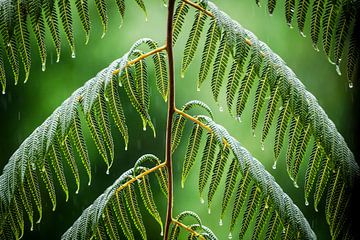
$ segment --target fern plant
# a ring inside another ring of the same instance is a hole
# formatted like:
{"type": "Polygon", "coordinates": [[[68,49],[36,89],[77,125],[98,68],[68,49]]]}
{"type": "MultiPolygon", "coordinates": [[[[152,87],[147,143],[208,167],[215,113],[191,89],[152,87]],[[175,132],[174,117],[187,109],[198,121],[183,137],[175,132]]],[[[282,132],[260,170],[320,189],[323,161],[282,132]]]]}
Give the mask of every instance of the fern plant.
{"type": "MultiPolygon", "coordinates": [[[[116,153],[111,124],[115,125],[122,137],[125,151],[131,143],[124,104],[130,103],[141,119],[144,131],[148,126],[156,137],[156,127],[150,114],[149,62],[153,64],[157,90],[167,104],[166,144],[164,160],[152,154],[146,154],[135,161],[134,167],[119,176],[81,215],[63,235],[62,239],[138,239],[146,239],[150,236],[143,217],[146,210],[159,225],[164,239],[216,239],[217,230],[204,226],[204,217],[186,209],[180,213],[174,213],[174,177],[173,156],[180,144],[187,142],[181,174],[181,183],[183,187],[196,162],[200,158],[197,183],[201,201],[206,203],[210,212],[213,207],[221,209],[220,224],[228,223],[229,238],[250,239],[316,239],[316,235],[304,215],[260,162],[214,119],[213,112],[206,103],[193,99],[179,108],[175,104],[175,67],[173,47],[183,30],[184,20],[190,18],[188,12],[194,11],[193,23],[188,32],[181,68],[181,76],[184,77],[198,50],[204,30],[207,26],[199,73],[196,79],[198,90],[205,81],[210,81],[212,95],[215,102],[219,101],[221,91],[225,91],[225,99],[230,115],[239,120],[250,99],[252,86],[257,85],[251,109],[251,127],[254,131],[262,121],[261,146],[275,124],[274,155],[274,170],[285,144],[287,153],[284,160],[289,177],[296,187],[299,178],[305,179],[304,190],[306,206],[312,197],[315,210],[325,197],[325,216],[332,239],[353,239],[353,227],[349,215],[353,185],[359,174],[359,168],[346,142],[314,97],[281,58],[251,32],[244,28],[210,1],[170,0],[166,4],[168,11],[166,39],[163,46],[148,37],[136,42],[125,55],[117,59],[78,89],[55,110],[20,146],[10,158],[0,177],[0,239],[19,239],[23,237],[26,225],[31,227],[42,220],[44,201],[49,201],[54,211],[57,206],[57,188],[63,192],[67,201],[69,194],[68,179],[63,166],[68,165],[77,193],[80,189],[80,163],[88,176],[88,185],[92,182],[93,164],[90,160],[88,147],[83,133],[86,124],[100,156],[109,171],[116,153]],[[160,213],[153,191],[157,184],[167,205],[166,217],[160,213]],[[306,164],[306,176],[301,176],[299,168],[306,164]],[[220,205],[213,199],[219,193],[223,197],[220,205]],[[192,126],[190,135],[184,131],[186,123],[192,126]],[[310,144],[312,149],[309,159],[305,154],[310,144]],[[265,104],[267,109],[264,117],[260,114],[265,104]],[[223,190],[219,185],[225,180],[223,190]]],[[[44,71],[46,64],[45,23],[54,42],[58,61],[60,57],[60,20],[74,58],[75,45],[72,23],[73,10],[75,6],[88,42],[91,27],[88,1],[76,0],[74,7],[69,0],[49,0],[39,1],[3,0],[0,5],[0,28],[4,45],[0,49],[7,54],[8,64],[4,64],[3,55],[0,55],[0,79],[5,93],[6,75],[12,74],[16,84],[20,75],[19,56],[24,67],[25,81],[29,78],[31,62],[30,27],[34,31],[44,71]]],[[[295,13],[299,29],[303,36],[307,11],[311,12],[310,35],[315,48],[322,39],[325,54],[334,62],[339,73],[342,55],[347,44],[347,73],[350,88],[358,66],[359,50],[359,1],[285,0],[285,20],[290,26],[295,13]]],[[[104,35],[108,28],[107,1],[96,0],[95,4],[102,22],[104,35]]],[[[126,1],[117,0],[118,11],[124,18],[126,1]]],[[[266,5],[272,15],[277,1],[269,0],[266,5]]],[[[147,14],[144,1],[135,0],[141,9],[147,14]]]]}

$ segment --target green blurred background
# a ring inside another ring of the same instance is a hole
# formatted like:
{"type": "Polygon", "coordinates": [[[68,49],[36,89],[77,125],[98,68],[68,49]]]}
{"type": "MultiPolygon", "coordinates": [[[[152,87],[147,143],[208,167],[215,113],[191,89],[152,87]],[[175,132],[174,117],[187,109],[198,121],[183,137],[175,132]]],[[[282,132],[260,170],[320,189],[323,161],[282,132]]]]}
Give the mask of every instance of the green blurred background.
{"type": "MultiPolygon", "coordinates": [[[[113,2],[108,3],[109,29],[102,40],[102,27],[92,1],[90,1],[92,28],[89,44],[85,46],[85,38],[77,16],[73,17],[76,43],[76,58],[72,60],[70,50],[63,35],[62,55],[60,63],[55,63],[56,55],[51,42],[48,38],[48,62],[46,71],[42,72],[36,46],[33,46],[32,70],[28,84],[21,83],[16,87],[9,81],[6,95],[0,95],[0,167],[3,168],[12,154],[26,137],[38,126],[74,91],[115,59],[121,57],[136,40],[145,37],[151,38],[162,44],[165,38],[166,16],[166,9],[160,0],[146,1],[148,10],[148,22],[134,1],[127,1],[127,10],[124,25],[119,29],[120,17],[113,2]]],[[[243,26],[253,32],[283,58],[305,85],[307,89],[315,95],[352,150],[356,145],[354,122],[354,91],[348,88],[345,77],[336,74],[335,67],[328,62],[323,52],[317,53],[311,46],[310,37],[304,38],[300,35],[295,26],[291,30],[285,23],[283,9],[280,3],[273,16],[268,15],[265,2],[261,8],[257,7],[253,0],[232,0],[222,1],[216,0],[215,3],[243,26]]],[[[72,193],[67,203],[62,192],[57,191],[57,210],[53,213],[46,195],[43,199],[45,210],[42,222],[35,225],[35,230],[31,233],[28,226],[24,239],[40,239],[59,238],[71,225],[86,207],[90,204],[111,184],[143,154],[152,153],[162,158],[164,156],[166,105],[156,91],[151,76],[151,114],[157,130],[157,137],[153,140],[150,130],[143,132],[140,119],[128,101],[124,102],[130,137],[129,151],[124,151],[123,142],[117,131],[113,131],[116,144],[116,158],[109,175],[105,174],[106,170],[105,164],[101,160],[88,133],[86,137],[93,166],[93,181],[91,186],[87,187],[87,179],[83,170],[80,193],[75,195],[75,187],[68,174],[68,183],[72,193]]],[[[307,208],[304,203],[303,184],[304,169],[306,164],[302,164],[298,189],[294,187],[286,172],[283,151],[276,170],[272,170],[273,158],[272,145],[274,126],[265,144],[265,150],[262,152],[260,143],[261,127],[256,130],[254,138],[250,127],[252,96],[247,106],[240,123],[230,117],[227,110],[221,112],[212,98],[208,80],[202,87],[200,92],[196,91],[196,83],[202,48],[202,43],[196,58],[183,79],[180,78],[180,68],[183,49],[192,18],[188,16],[186,24],[187,31],[183,31],[175,48],[176,68],[176,101],[178,108],[191,99],[203,100],[213,109],[216,121],[226,127],[268,170],[303,212],[320,239],[329,239],[329,233],[323,213],[323,203],[318,212],[314,211],[311,203],[307,208]]],[[[213,207],[212,213],[208,216],[207,204],[202,205],[197,190],[198,164],[192,171],[183,190],[180,185],[180,173],[187,141],[184,137],[182,146],[176,152],[174,157],[175,179],[175,215],[184,210],[192,210],[202,216],[204,224],[212,228],[220,239],[226,239],[228,234],[229,217],[224,219],[224,226],[219,226],[219,208],[213,207]]],[[[145,211],[144,213],[149,239],[160,239],[160,229],[145,211]]],[[[165,217],[166,200],[157,189],[153,189],[160,209],[165,217]]],[[[222,194],[218,194],[212,206],[221,205],[222,194]]],[[[190,132],[190,125],[187,125],[186,134],[190,132]]],[[[220,102],[220,106],[225,106],[225,102],[220,102]]],[[[225,96],[223,90],[220,96],[225,96]]],[[[255,89],[253,86],[252,97],[255,89]]]]}

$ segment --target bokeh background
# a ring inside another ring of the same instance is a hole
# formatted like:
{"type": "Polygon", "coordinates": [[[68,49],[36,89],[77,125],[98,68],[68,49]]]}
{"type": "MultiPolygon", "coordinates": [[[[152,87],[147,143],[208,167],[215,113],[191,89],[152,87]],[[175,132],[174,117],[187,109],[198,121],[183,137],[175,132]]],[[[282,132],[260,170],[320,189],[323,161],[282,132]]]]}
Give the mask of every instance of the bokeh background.
{"type": "MultiPolygon", "coordinates": [[[[148,10],[147,21],[135,2],[128,0],[124,25],[119,30],[120,18],[114,3],[108,3],[109,27],[105,37],[101,40],[102,28],[93,1],[90,1],[92,28],[89,44],[85,46],[85,37],[77,16],[74,16],[74,24],[76,44],[76,59],[71,58],[71,53],[63,35],[62,55],[60,63],[55,63],[56,57],[50,38],[48,41],[48,62],[46,71],[42,72],[36,46],[33,46],[32,71],[28,83],[15,86],[10,81],[6,95],[0,95],[0,167],[3,168],[12,154],[26,137],[39,125],[74,91],[115,59],[121,57],[136,40],[145,37],[151,38],[162,44],[165,38],[166,16],[166,9],[160,0],[146,1],[148,10]]],[[[316,52],[313,48],[309,37],[303,38],[299,33],[295,25],[293,29],[286,26],[283,9],[280,2],[273,16],[268,15],[265,1],[260,9],[253,0],[229,0],[225,1],[215,0],[214,2],[242,25],[253,32],[283,58],[305,85],[308,90],[316,96],[320,104],[334,122],[352,150],[357,151],[356,146],[355,112],[357,108],[354,89],[349,89],[344,74],[340,77],[322,52],[316,52]]],[[[74,183],[69,178],[68,183],[71,193],[67,203],[62,192],[57,191],[57,208],[54,213],[44,193],[45,210],[42,222],[35,225],[34,231],[30,233],[28,225],[24,239],[58,239],[72,224],[87,206],[92,203],[95,199],[142,155],[146,153],[152,153],[163,159],[165,138],[166,105],[154,87],[154,78],[151,76],[151,114],[157,130],[157,137],[153,139],[151,130],[143,132],[140,119],[128,101],[124,102],[130,137],[129,149],[125,152],[120,134],[113,128],[116,150],[116,158],[108,176],[105,165],[101,160],[86,130],[86,138],[93,167],[93,181],[91,187],[87,186],[87,179],[83,171],[80,193],[76,196],[74,183]]],[[[299,189],[294,187],[286,172],[283,150],[276,170],[272,169],[273,159],[272,143],[274,136],[274,125],[262,151],[260,141],[261,123],[253,136],[250,126],[252,97],[243,115],[241,123],[230,117],[227,111],[219,111],[219,106],[213,100],[208,81],[203,85],[200,92],[196,92],[196,83],[203,44],[198,50],[196,58],[183,79],[180,78],[180,68],[183,48],[192,23],[192,18],[188,16],[185,28],[175,48],[176,72],[176,101],[178,108],[191,99],[204,100],[215,112],[215,120],[223,125],[261,162],[304,213],[319,239],[329,239],[329,233],[323,213],[324,206],[323,202],[318,212],[314,211],[311,203],[307,208],[304,203],[303,177],[299,179],[299,189]]],[[[229,216],[224,219],[224,226],[219,226],[219,208],[213,207],[212,213],[208,216],[207,204],[202,205],[197,190],[197,180],[199,164],[195,166],[189,177],[183,190],[180,185],[180,175],[187,139],[184,137],[182,146],[178,148],[174,157],[175,179],[175,193],[174,210],[176,215],[184,210],[192,210],[202,216],[204,224],[212,228],[220,239],[226,239],[228,234],[229,216]]],[[[160,239],[160,230],[158,225],[144,212],[149,239],[160,239]]],[[[165,218],[166,201],[157,188],[153,189],[161,212],[165,218]]],[[[222,197],[218,194],[212,206],[220,206],[222,197]]],[[[304,176],[304,169],[307,164],[302,164],[300,175],[304,176]]],[[[191,126],[187,124],[186,135],[188,135],[191,126]]],[[[225,103],[220,101],[220,107],[225,107],[225,103]]],[[[224,96],[224,88],[220,96],[224,96]]]]}

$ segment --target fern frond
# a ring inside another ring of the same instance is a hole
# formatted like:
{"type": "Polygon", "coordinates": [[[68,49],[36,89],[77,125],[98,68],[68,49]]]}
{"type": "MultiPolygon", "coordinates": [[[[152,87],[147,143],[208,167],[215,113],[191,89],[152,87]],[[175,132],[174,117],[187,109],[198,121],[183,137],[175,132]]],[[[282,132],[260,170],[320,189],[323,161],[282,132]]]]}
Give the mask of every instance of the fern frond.
{"type": "Polygon", "coordinates": [[[297,16],[296,14],[297,20],[298,28],[302,36],[305,36],[304,31],[305,24],[306,18],[306,17],[310,3],[310,0],[300,0],[298,3],[297,12],[297,16]]]}
{"type": "Polygon", "coordinates": [[[337,1],[327,1],[325,5],[325,9],[323,23],[322,21],[323,38],[322,43],[323,41],[323,47],[324,51],[330,60],[330,50],[333,37],[333,35],[335,23],[338,13],[339,6],[340,2],[336,0],[337,1]]]}
{"type": "Polygon", "coordinates": [[[88,1],[86,0],[76,0],[75,3],[81,22],[82,25],[85,32],[85,35],[86,39],[85,43],[88,43],[90,32],[91,25],[90,22],[89,12],[88,5],[88,1]]]}
{"type": "Polygon", "coordinates": [[[238,162],[236,158],[233,158],[233,159],[230,166],[228,171],[227,174],[225,186],[224,194],[222,202],[222,207],[220,220],[221,219],[222,222],[222,220],[225,214],[225,211],[231,199],[235,186],[237,178],[239,173],[239,169],[238,162]]]}
{"type": "Polygon", "coordinates": [[[186,15],[187,14],[189,10],[189,6],[184,2],[182,2],[182,3],[178,5],[175,11],[173,21],[173,40],[174,44],[175,44],[182,29],[182,27],[184,23],[186,15]]]}
{"type": "Polygon", "coordinates": [[[108,27],[108,22],[107,9],[107,5],[105,0],[95,0],[95,4],[97,9],[103,26],[103,30],[102,37],[104,37],[108,27]]]}
{"type": "Polygon", "coordinates": [[[71,50],[72,57],[75,57],[75,46],[72,22],[72,18],[70,1],[68,0],[59,0],[58,3],[59,10],[62,23],[67,40],[71,50]]]}
{"type": "Polygon", "coordinates": [[[295,0],[286,0],[285,3],[285,18],[287,23],[289,27],[293,27],[292,26],[291,24],[295,9],[295,0]]]}

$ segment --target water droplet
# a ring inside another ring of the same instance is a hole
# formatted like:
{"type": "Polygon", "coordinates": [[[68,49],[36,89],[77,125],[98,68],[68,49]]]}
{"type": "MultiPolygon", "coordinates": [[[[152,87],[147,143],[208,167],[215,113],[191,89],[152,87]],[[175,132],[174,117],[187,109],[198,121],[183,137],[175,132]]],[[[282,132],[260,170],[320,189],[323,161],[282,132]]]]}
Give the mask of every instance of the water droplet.
{"type": "Polygon", "coordinates": [[[89,179],[88,186],[92,185],[91,184],[91,181],[89,179]]]}
{"type": "Polygon", "coordinates": [[[41,171],[44,172],[45,172],[45,167],[46,166],[42,167],[41,171]]]}
{"type": "Polygon", "coordinates": [[[86,36],[85,45],[87,45],[89,41],[89,35],[87,34],[86,36]]]}
{"type": "Polygon", "coordinates": [[[225,111],[224,110],[222,106],[219,106],[219,111],[221,112],[225,111]]]}
{"type": "Polygon", "coordinates": [[[212,209],[208,208],[208,214],[211,214],[211,210],[212,209]]]}
{"type": "Polygon", "coordinates": [[[274,169],[275,170],[277,166],[277,161],[275,161],[272,167],[272,169],[274,169]]]}
{"type": "Polygon", "coordinates": [[[147,127],[146,129],[146,125],[143,126],[143,131],[146,131],[147,127]]]}
{"type": "Polygon", "coordinates": [[[31,231],[35,230],[33,229],[33,225],[31,225],[30,231],[31,231]]]}
{"type": "Polygon", "coordinates": [[[106,173],[108,176],[110,172],[109,171],[109,167],[106,171],[106,173]]]}
{"type": "Polygon", "coordinates": [[[3,89],[2,94],[5,95],[5,90],[4,91],[3,89]]]}
{"type": "Polygon", "coordinates": [[[300,35],[305,38],[307,36],[301,31],[300,30],[300,35]]]}
{"type": "Polygon", "coordinates": [[[280,112],[283,108],[283,106],[280,106],[279,109],[280,112]]]}
{"type": "Polygon", "coordinates": [[[252,133],[253,137],[256,137],[255,133],[255,129],[252,129],[252,133]]]}
{"type": "Polygon", "coordinates": [[[44,61],[42,64],[42,71],[44,72],[46,69],[46,63],[44,61]]]}
{"type": "Polygon", "coordinates": [[[163,230],[161,230],[160,235],[161,236],[163,236],[164,235],[163,230]]]}
{"type": "Polygon", "coordinates": [[[308,206],[309,204],[308,200],[306,198],[305,202],[305,206],[308,206]]]}
{"type": "Polygon", "coordinates": [[[205,202],[204,198],[202,196],[200,199],[201,204],[204,204],[205,202]]]}
{"type": "Polygon", "coordinates": [[[315,211],[318,212],[317,206],[316,208],[315,206],[315,211]]]}
{"type": "Polygon", "coordinates": [[[200,87],[197,87],[197,92],[200,92],[200,87]]]}
{"type": "Polygon", "coordinates": [[[105,31],[104,31],[101,36],[101,39],[103,39],[106,33],[105,31]]]}
{"type": "Polygon", "coordinates": [[[336,71],[339,76],[341,76],[342,73],[341,72],[340,67],[337,63],[336,67],[336,71]]]}
{"type": "Polygon", "coordinates": [[[315,51],[319,52],[319,49],[317,45],[315,44],[313,44],[313,47],[315,51]]]}
{"type": "Polygon", "coordinates": [[[76,194],[80,193],[79,192],[79,189],[77,189],[75,193],[76,194]]]}
{"type": "Polygon", "coordinates": [[[299,187],[296,181],[294,181],[293,184],[295,188],[299,188],[299,187]]]}
{"type": "Polygon", "coordinates": [[[293,27],[291,23],[288,23],[288,27],[291,29],[293,29],[293,27]]]}
{"type": "Polygon", "coordinates": [[[350,80],[348,83],[349,88],[353,88],[353,82],[350,80]]]}
{"type": "Polygon", "coordinates": [[[269,14],[271,18],[273,15],[273,13],[272,13],[269,14]]]}
{"type": "Polygon", "coordinates": [[[163,4],[163,5],[166,9],[168,7],[166,3],[163,4]]]}
{"type": "Polygon", "coordinates": [[[126,144],[125,149],[126,152],[128,150],[128,146],[126,144]]]}
{"type": "Polygon", "coordinates": [[[56,64],[57,63],[59,63],[60,59],[60,54],[57,54],[56,64]]]}
{"type": "Polygon", "coordinates": [[[183,79],[185,76],[184,72],[181,72],[181,78],[183,79]]]}
{"type": "Polygon", "coordinates": [[[148,17],[146,15],[145,19],[145,22],[148,22],[148,17]]]}
{"type": "Polygon", "coordinates": [[[222,226],[223,224],[222,219],[220,219],[219,224],[219,226],[222,226]]]}
{"type": "Polygon", "coordinates": [[[285,234],[285,230],[286,232],[285,226],[282,230],[282,233],[285,234]]]}
{"type": "Polygon", "coordinates": [[[240,116],[236,116],[238,117],[235,117],[236,121],[237,121],[241,123],[242,121],[240,116]]]}
{"type": "Polygon", "coordinates": [[[265,150],[264,143],[265,142],[261,142],[261,150],[264,151],[265,150]]]}
{"type": "Polygon", "coordinates": [[[36,170],[36,168],[35,163],[32,162],[31,164],[32,170],[36,170]]]}
{"type": "Polygon", "coordinates": [[[268,209],[269,207],[268,203],[266,201],[265,205],[265,209],[268,209]]]}
{"type": "Polygon", "coordinates": [[[228,239],[232,239],[232,234],[231,231],[228,235],[228,239]]]}
{"type": "Polygon", "coordinates": [[[72,57],[73,59],[77,57],[76,56],[75,51],[72,51],[71,55],[71,59],[72,57]]]}

